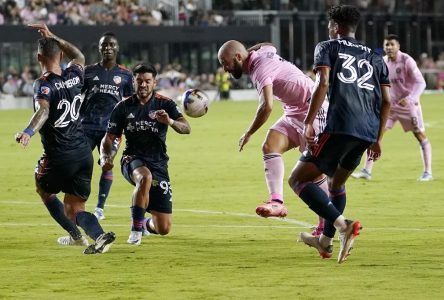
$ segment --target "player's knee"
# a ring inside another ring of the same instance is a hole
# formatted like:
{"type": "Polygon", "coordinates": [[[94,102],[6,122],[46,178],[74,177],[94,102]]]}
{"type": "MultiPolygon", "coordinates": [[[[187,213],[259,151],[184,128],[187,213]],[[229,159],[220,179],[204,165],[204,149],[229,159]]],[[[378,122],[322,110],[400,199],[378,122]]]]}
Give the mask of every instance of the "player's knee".
{"type": "Polygon", "coordinates": [[[272,152],[272,147],[266,140],[262,145],[262,150],[263,154],[267,154],[272,152]]]}
{"type": "Polygon", "coordinates": [[[288,180],[288,183],[289,185],[296,194],[299,195],[303,188],[305,187],[306,183],[303,183],[298,179],[296,175],[292,174],[291,174],[288,180]]]}
{"type": "Polygon", "coordinates": [[[140,188],[144,190],[149,189],[149,188],[151,185],[152,181],[152,177],[151,173],[146,173],[148,174],[143,174],[138,181],[137,184],[140,188]]]}
{"type": "Polygon", "coordinates": [[[170,222],[166,223],[158,224],[156,230],[159,235],[166,235],[170,232],[171,228],[171,223],[170,222]]]}

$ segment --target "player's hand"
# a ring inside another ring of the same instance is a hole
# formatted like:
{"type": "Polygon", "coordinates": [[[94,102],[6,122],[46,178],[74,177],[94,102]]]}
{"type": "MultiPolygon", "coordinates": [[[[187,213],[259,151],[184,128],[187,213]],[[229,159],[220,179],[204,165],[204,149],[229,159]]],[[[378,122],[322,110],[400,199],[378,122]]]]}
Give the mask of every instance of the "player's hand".
{"type": "Polygon", "coordinates": [[[407,106],[408,102],[408,100],[404,98],[402,99],[400,99],[398,103],[399,106],[403,107],[407,106]]]}
{"type": "Polygon", "coordinates": [[[163,124],[169,124],[169,120],[170,120],[168,113],[164,110],[157,110],[155,114],[155,119],[159,122],[163,124]]]}
{"type": "Polygon", "coordinates": [[[239,141],[239,151],[240,153],[243,149],[244,145],[246,145],[248,142],[251,136],[251,135],[248,131],[244,133],[241,137],[239,141]]]}
{"type": "Polygon", "coordinates": [[[110,171],[113,167],[114,166],[112,158],[108,156],[101,156],[100,159],[100,164],[102,168],[102,171],[110,171]]]}
{"type": "Polygon", "coordinates": [[[368,160],[372,160],[374,161],[378,160],[381,156],[382,152],[382,148],[380,142],[374,142],[367,150],[367,152],[368,160]]]}
{"type": "Polygon", "coordinates": [[[312,125],[310,124],[306,124],[304,127],[304,129],[303,134],[307,144],[307,148],[311,151],[315,150],[318,147],[317,142],[315,131],[312,125]]]}
{"type": "Polygon", "coordinates": [[[50,32],[46,24],[41,24],[35,23],[33,24],[28,24],[28,26],[33,28],[37,29],[40,34],[45,38],[51,37],[53,36],[52,32],[50,32]]]}
{"type": "Polygon", "coordinates": [[[22,132],[20,132],[16,134],[15,137],[16,142],[23,145],[23,147],[26,147],[28,145],[31,138],[31,136],[26,133],[22,132]]]}

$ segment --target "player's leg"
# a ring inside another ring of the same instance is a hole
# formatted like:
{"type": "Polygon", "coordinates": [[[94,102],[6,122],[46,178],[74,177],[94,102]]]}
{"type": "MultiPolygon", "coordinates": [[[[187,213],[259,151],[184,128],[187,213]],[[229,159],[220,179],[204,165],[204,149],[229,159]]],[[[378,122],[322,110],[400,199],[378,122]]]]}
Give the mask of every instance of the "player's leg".
{"type": "Polygon", "coordinates": [[[59,175],[54,173],[55,169],[46,157],[42,157],[38,162],[35,173],[35,180],[36,190],[51,216],[60,226],[68,232],[69,236],[62,240],[58,239],[58,243],[62,245],[87,245],[87,241],[83,238],[81,233],[74,222],[66,216],[63,203],[58,199],[56,193],[60,191],[64,178],[59,175]]]}
{"type": "Polygon", "coordinates": [[[153,185],[150,190],[149,202],[147,210],[151,215],[151,217],[144,220],[144,226],[145,234],[155,234],[166,235],[170,232],[172,224],[172,189],[167,169],[153,169],[152,176],[153,174],[153,179],[157,184],[153,185]]]}
{"type": "Polygon", "coordinates": [[[420,145],[420,151],[424,169],[423,174],[417,179],[420,181],[428,181],[433,180],[432,173],[432,149],[431,144],[428,139],[424,131],[420,132],[414,132],[415,137],[418,141],[420,145]]]}
{"type": "Polygon", "coordinates": [[[291,124],[286,116],[282,116],[269,130],[262,146],[264,164],[265,178],[269,193],[269,197],[265,203],[256,208],[256,213],[263,217],[285,217],[288,212],[284,205],[283,190],[284,171],[285,171],[282,154],[287,151],[300,145],[297,131],[291,124]]]}
{"type": "MultiPolygon", "coordinates": [[[[331,200],[328,195],[313,183],[313,179],[324,173],[331,177],[338,176],[337,180],[338,184],[344,184],[346,179],[352,173],[353,169],[346,168],[344,173],[335,174],[345,154],[350,153],[355,154],[360,151],[361,156],[355,157],[355,163],[354,167],[358,165],[363,152],[371,144],[349,136],[323,134],[320,137],[317,150],[305,153],[292,171],[289,181],[290,186],[309,207],[311,209],[326,220],[326,227],[328,222],[332,224],[341,234],[345,236],[341,245],[340,255],[337,262],[342,263],[347,257],[343,254],[348,252],[354,239],[359,232],[361,226],[359,221],[348,221],[335,206],[331,204],[331,200]]],[[[321,238],[314,243],[312,243],[316,237],[314,237],[309,240],[304,240],[305,235],[301,234],[301,240],[310,246],[316,247],[321,255],[327,251],[326,247],[319,247],[321,238]]]]}
{"type": "Polygon", "coordinates": [[[415,137],[420,145],[420,151],[423,164],[423,174],[417,179],[420,181],[428,181],[433,180],[432,173],[432,147],[425,133],[425,129],[422,112],[420,104],[412,106],[411,112],[412,116],[412,130],[415,137]]]}
{"type": "Polygon", "coordinates": [[[96,242],[84,250],[84,254],[89,254],[102,253],[107,251],[115,239],[115,234],[112,232],[105,233],[98,221],[98,220],[92,213],[85,211],[85,203],[90,194],[91,188],[91,180],[93,168],[93,158],[91,154],[82,160],[73,164],[77,169],[76,173],[71,177],[69,181],[65,183],[63,190],[65,193],[64,202],[66,215],[73,220],[84,230],[87,235],[96,242]]]}
{"type": "Polygon", "coordinates": [[[164,213],[152,210],[150,212],[152,216],[149,218],[145,220],[145,224],[144,224],[147,231],[151,234],[155,234],[166,235],[170,232],[172,224],[172,214],[164,213]]]}
{"type": "MultiPolygon", "coordinates": [[[[105,219],[104,209],[106,201],[109,195],[110,190],[113,182],[113,170],[105,170],[107,171],[102,170],[99,182],[99,188],[97,204],[95,209],[94,214],[99,220],[105,219]]],[[[99,132],[96,136],[95,143],[100,152],[100,145],[104,134],[103,132],[99,132]]],[[[120,143],[120,139],[113,142],[113,151],[117,151],[119,143],[120,143]]]]}
{"type": "Polygon", "coordinates": [[[132,196],[132,205],[131,209],[132,223],[130,235],[127,241],[129,244],[140,245],[144,228],[143,226],[145,213],[149,202],[149,195],[152,182],[152,174],[142,160],[129,157],[123,160],[122,173],[125,178],[130,183],[135,186],[132,196]]]}
{"type": "MultiPolygon", "coordinates": [[[[323,174],[324,175],[322,175],[315,179],[314,183],[320,187],[327,195],[329,194],[329,190],[327,176],[323,174]]],[[[323,232],[325,221],[321,216],[318,216],[318,224],[314,227],[312,233],[310,233],[314,236],[318,236],[323,232]]]]}
{"type": "MultiPolygon", "coordinates": [[[[344,149],[344,153],[340,159],[336,170],[329,183],[330,187],[330,199],[332,203],[341,214],[342,215],[346,206],[346,191],[345,184],[348,178],[359,164],[362,156],[366,149],[370,146],[370,142],[363,141],[353,138],[349,138],[349,142],[347,139],[342,143],[347,146],[344,149]]],[[[343,262],[350,253],[350,250],[357,235],[358,235],[361,228],[359,221],[355,221],[355,228],[341,231],[340,236],[341,246],[338,258],[338,262],[343,262]]],[[[335,225],[327,220],[325,226],[323,233],[320,237],[320,244],[324,246],[331,244],[336,231],[335,225]]]]}

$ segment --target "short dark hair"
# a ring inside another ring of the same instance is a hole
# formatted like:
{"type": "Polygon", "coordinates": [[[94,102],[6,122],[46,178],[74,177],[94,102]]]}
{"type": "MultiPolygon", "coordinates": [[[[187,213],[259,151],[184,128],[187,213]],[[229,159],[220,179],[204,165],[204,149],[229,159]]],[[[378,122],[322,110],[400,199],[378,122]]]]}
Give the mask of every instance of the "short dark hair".
{"type": "Polygon", "coordinates": [[[62,51],[60,47],[60,43],[56,40],[53,38],[40,38],[38,41],[38,53],[39,53],[45,57],[50,58],[52,58],[59,54],[62,51]]]}
{"type": "Polygon", "coordinates": [[[386,40],[395,40],[399,43],[400,42],[399,37],[398,35],[394,34],[389,34],[383,39],[386,40]]]}
{"type": "Polygon", "coordinates": [[[361,15],[359,11],[355,6],[347,5],[337,5],[330,8],[328,12],[328,19],[337,23],[338,25],[346,27],[352,32],[355,32],[357,27],[360,20],[361,15]]]}
{"type": "Polygon", "coordinates": [[[136,76],[137,74],[144,73],[151,73],[153,76],[154,79],[157,75],[157,71],[155,67],[150,63],[139,63],[141,64],[137,64],[133,69],[133,75],[136,76]]]}

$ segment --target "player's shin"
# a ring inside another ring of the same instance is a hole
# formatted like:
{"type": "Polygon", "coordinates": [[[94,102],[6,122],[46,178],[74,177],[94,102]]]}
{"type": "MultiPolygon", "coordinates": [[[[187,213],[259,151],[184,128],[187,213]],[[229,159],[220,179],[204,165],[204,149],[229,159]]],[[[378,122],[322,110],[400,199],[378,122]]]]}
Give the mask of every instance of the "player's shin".
{"type": "Polygon", "coordinates": [[[309,207],[312,210],[317,214],[330,222],[334,222],[341,214],[334,206],[331,202],[327,194],[318,186],[312,182],[304,183],[301,184],[296,181],[292,187],[299,196],[309,207]]]}
{"type": "Polygon", "coordinates": [[[99,187],[98,200],[97,207],[103,209],[110,190],[112,185],[113,179],[113,174],[112,169],[108,171],[102,172],[99,183],[99,187]]]}
{"type": "Polygon", "coordinates": [[[74,240],[77,240],[81,238],[81,233],[74,222],[69,219],[66,215],[64,211],[64,206],[62,202],[58,199],[56,195],[53,194],[48,197],[44,203],[47,209],[52,217],[61,227],[65,229],[74,240]]]}
{"type": "Polygon", "coordinates": [[[277,200],[283,203],[283,189],[284,167],[284,163],[281,154],[277,153],[271,153],[267,154],[264,154],[263,158],[264,162],[265,177],[270,196],[270,200],[277,200]]]}
{"type": "Polygon", "coordinates": [[[85,231],[85,233],[95,241],[100,235],[104,233],[104,232],[97,219],[94,215],[88,212],[84,211],[81,211],[76,214],[76,221],[79,226],[85,231]]]}

